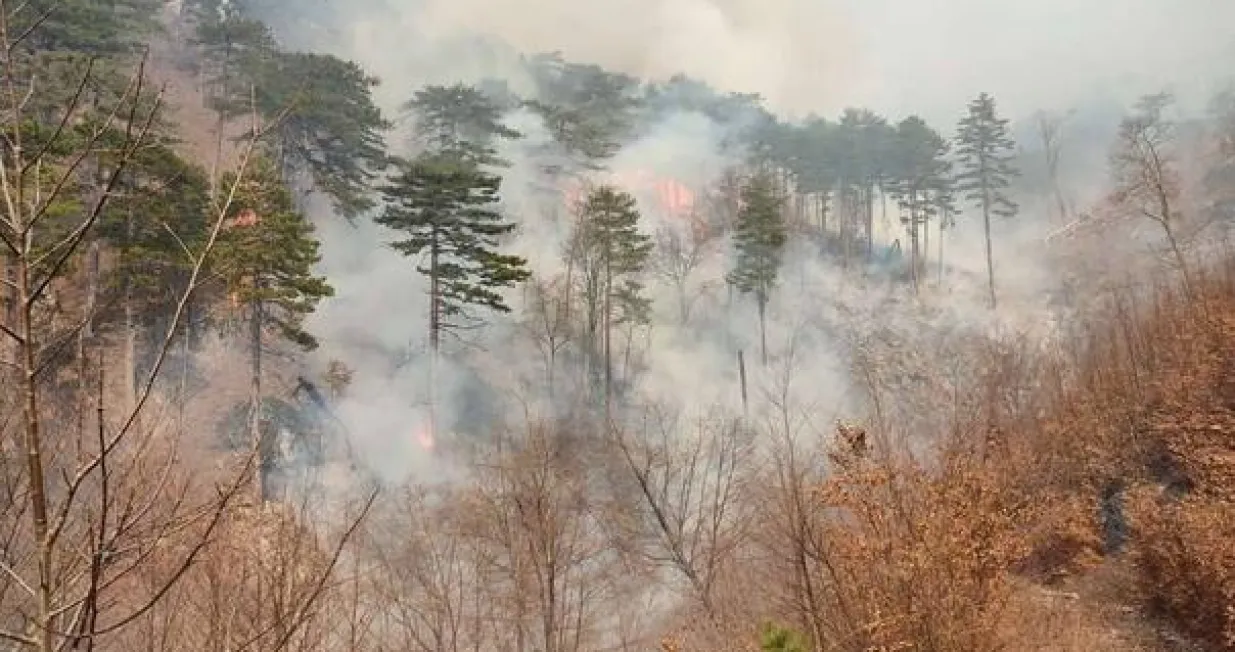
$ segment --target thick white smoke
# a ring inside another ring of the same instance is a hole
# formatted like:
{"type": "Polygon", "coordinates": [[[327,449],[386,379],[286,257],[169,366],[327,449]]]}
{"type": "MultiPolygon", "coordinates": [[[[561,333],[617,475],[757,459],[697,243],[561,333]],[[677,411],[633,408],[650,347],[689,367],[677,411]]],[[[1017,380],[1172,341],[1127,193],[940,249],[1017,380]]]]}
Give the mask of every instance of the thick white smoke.
{"type": "MultiPolygon", "coordinates": [[[[1162,3],[1146,0],[1129,3],[981,3],[971,0],[926,6],[904,1],[692,0],[585,2],[557,0],[512,3],[489,0],[368,0],[338,8],[328,29],[286,35],[287,41],[353,59],[383,80],[378,101],[391,116],[416,89],[428,83],[474,82],[487,75],[511,79],[517,92],[529,92],[517,55],[560,49],[566,57],[652,78],[684,72],[726,90],[759,92],[780,111],[834,113],[844,106],[866,104],[896,120],[909,112],[921,113],[947,136],[968,99],[981,90],[996,94],[1014,117],[1073,105],[1095,89],[1103,99],[1149,91],[1181,66],[1206,66],[1226,47],[1213,27],[1235,8],[1207,0],[1187,0],[1171,11],[1172,21],[1159,20],[1162,3]],[[1145,48],[1131,44],[1158,35],[1171,40],[1172,48],[1145,48]],[[996,16],[994,4],[1014,12],[1011,18],[996,16]]],[[[860,406],[861,383],[849,376],[850,352],[870,332],[891,328],[904,336],[905,346],[929,347],[931,332],[990,328],[995,320],[983,307],[985,266],[980,223],[965,215],[945,243],[952,293],[930,314],[908,309],[903,289],[859,287],[820,257],[814,243],[795,238],[769,316],[769,344],[775,362],[765,370],[758,364],[759,332],[753,306],[739,298],[730,303],[720,280],[729,264],[727,242],[715,242],[687,285],[694,304],[691,319],[681,324],[676,290],[652,276],[656,313],[652,328],[637,335],[647,356],[635,395],[701,412],[739,409],[736,349],[745,351],[753,404],[766,411],[792,362],[794,409],[811,412],[819,426],[860,406]]],[[[325,256],[322,267],[337,291],[309,324],[323,342],[320,361],[339,358],[357,370],[356,383],[340,411],[365,453],[388,478],[436,474],[417,438],[427,424],[430,393],[437,396],[439,425],[472,420],[483,406],[504,413],[536,400],[545,376],[543,356],[526,328],[528,296],[524,289],[510,292],[513,315],[499,316],[467,346],[449,345],[466,364],[440,368],[431,382],[426,363],[426,285],[411,261],[385,246],[395,235],[364,220],[352,227],[323,213],[318,220],[325,256]]],[[[536,116],[522,111],[507,118],[525,137],[504,147],[503,208],[522,225],[512,249],[528,258],[538,277],[550,278],[561,269],[562,248],[571,223],[565,208],[546,200],[541,162],[551,140],[536,116]]],[[[718,147],[726,131],[700,114],[670,113],[610,160],[609,179],[645,174],[674,179],[697,192],[716,182],[733,161],[718,147]]],[[[1036,206],[1017,223],[997,225],[996,247],[1003,325],[1049,326],[1045,294],[1058,283],[1039,246],[1049,228],[1036,206]]],[[[636,189],[647,234],[682,225],[657,212],[652,198],[636,189]]],[[[1203,79],[1184,85],[1203,89],[1203,79]]]]}

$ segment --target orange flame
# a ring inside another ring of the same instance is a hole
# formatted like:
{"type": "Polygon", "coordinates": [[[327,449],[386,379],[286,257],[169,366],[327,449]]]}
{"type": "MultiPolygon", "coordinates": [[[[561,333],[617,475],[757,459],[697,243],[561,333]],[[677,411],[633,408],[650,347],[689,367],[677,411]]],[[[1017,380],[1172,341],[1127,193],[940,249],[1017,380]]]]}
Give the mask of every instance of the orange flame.
{"type": "MultiPolygon", "coordinates": [[[[684,184],[674,178],[657,176],[646,169],[612,174],[607,181],[625,190],[650,198],[655,204],[655,208],[667,215],[681,219],[692,219],[696,201],[696,194],[684,184]]],[[[574,208],[586,200],[586,186],[577,180],[567,183],[561,190],[568,206],[574,208]]]]}
{"type": "Polygon", "coordinates": [[[421,448],[427,451],[432,451],[435,446],[435,439],[432,427],[428,424],[422,424],[415,429],[413,433],[413,438],[421,448]]]}

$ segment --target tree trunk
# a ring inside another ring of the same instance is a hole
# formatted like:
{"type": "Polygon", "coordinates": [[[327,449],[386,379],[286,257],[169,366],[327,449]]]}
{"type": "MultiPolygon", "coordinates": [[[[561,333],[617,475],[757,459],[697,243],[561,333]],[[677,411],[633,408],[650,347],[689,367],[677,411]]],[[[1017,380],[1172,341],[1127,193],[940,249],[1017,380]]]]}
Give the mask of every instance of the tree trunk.
{"type": "Polygon", "coordinates": [[[763,365],[766,367],[768,363],[767,341],[766,332],[766,312],[767,298],[764,296],[757,297],[758,314],[760,327],[761,347],[761,356],[763,365]]]}
{"type": "Polygon", "coordinates": [[[440,251],[437,233],[435,228],[430,251],[430,333],[429,370],[428,429],[431,438],[437,438],[436,403],[437,364],[439,355],[442,324],[441,320],[442,314],[440,279],[439,275],[440,251]]]}
{"type": "Polygon", "coordinates": [[[605,262],[605,279],[603,321],[603,328],[604,386],[604,411],[606,426],[610,423],[612,416],[612,371],[611,360],[612,280],[611,259],[607,254],[605,262]]]}
{"type": "MultiPolygon", "coordinates": [[[[0,251],[0,272],[7,283],[0,283],[0,323],[16,331],[18,327],[18,293],[16,289],[17,275],[17,261],[9,256],[7,252],[0,251]]],[[[19,347],[16,342],[10,343],[10,338],[0,338],[5,343],[0,349],[0,355],[4,355],[4,359],[10,359],[15,361],[20,358],[19,347]]],[[[0,370],[0,373],[6,373],[6,370],[0,370]]]]}
{"type": "Polygon", "coordinates": [[[942,286],[944,274],[944,236],[945,226],[948,216],[947,211],[944,211],[940,218],[938,238],[938,280],[942,286]]]}
{"type": "MultiPolygon", "coordinates": [[[[219,175],[222,165],[222,155],[224,138],[225,116],[221,104],[216,111],[217,117],[215,127],[215,140],[214,149],[209,176],[209,188],[212,197],[217,195],[217,187],[219,175]]],[[[225,95],[229,85],[228,80],[230,52],[230,43],[225,45],[225,52],[220,73],[220,81],[223,91],[220,95],[225,95]]],[[[204,92],[205,97],[209,100],[209,92],[204,92]]],[[[203,63],[202,70],[203,78],[205,67],[203,63]]],[[[205,85],[203,80],[203,91],[205,85]]]]}
{"type": "Polygon", "coordinates": [[[991,213],[991,205],[990,190],[984,182],[983,187],[983,216],[985,243],[985,250],[988,275],[990,309],[995,310],[997,305],[993,259],[990,213],[991,213]]]}
{"type": "MultiPolygon", "coordinates": [[[[184,327],[182,349],[181,372],[177,410],[178,418],[178,431],[182,432],[187,401],[187,389],[191,363],[192,322],[193,316],[191,303],[186,303],[184,318],[184,327]]],[[[174,322],[171,327],[175,326],[174,322]]]]}
{"type": "MultiPolygon", "coordinates": [[[[87,252],[87,268],[86,291],[83,326],[78,333],[77,342],[77,354],[79,365],[78,391],[80,400],[78,419],[79,435],[85,436],[88,368],[86,350],[86,342],[93,336],[94,314],[96,309],[98,290],[98,280],[100,272],[100,246],[97,240],[92,242],[87,252]]],[[[132,409],[132,403],[128,403],[128,409],[132,409]]]]}
{"type": "Polygon", "coordinates": [[[870,185],[865,189],[863,198],[866,221],[866,260],[869,262],[873,257],[874,233],[875,214],[874,207],[874,186],[870,185]]]}
{"type": "MultiPolygon", "coordinates": [[[[136,376],[136,363],[138,332],[137,319],[135,314],[133,285],[130,274],[126,274],[124,281],[124,361],[124,387],[127,410],[133,410],[136,406],[137,399],[136,376]]],[[[126,244],[132,244],[134,237],[134,217],[132,207],[126,213],[125,236],[126,244]]]]}
{"type": "Polygon", "coordinates": [[[828,217],[829,201],[830,197],[828,192],[820,193],[819,200],[820,231],[826,243],[828,228],[828,217]]]}
{"type": "MultiPolygon", "coordinates": [[[[1180,269],[1185,288],[1185,292],[1190,299],[1193,297],[1193,286],[1189,266],[1180,246],[1173,225],[1175,219],[1167,192],[1159,185],[1157,194],[1158,194],[1159,209],[1162,215],[1161,225],[1176,262],[1180,269]]],[[[1156,178],[1163,179],[1163,173],[1159,167],[1156,171],[1156,178]]]]}
{"type": "Polygon", "coordinates": [[[30,482],[29,495],[34,541],[38,542],[38,559],[39,581],[36,619],[38,648],[42,652],[53,652],[55,631],[54,623],[53,588],[55,580],[52,575],[53,549],[47,540],[49,530],[48,517],[48,501],[42,454],[42,436],[37,377],[38,368],[31,300],[32,279],[26,258],[30,249],[30,238],[18,245],[23,249],[16,263],[16,297],[21,354],[20,359],[24,400],[24,450],[30,482]]]}
{"type": "Polygon", "coordinates": [[[920,230],[921,226],[918,215],[919,210],[916,204],[916,196],[910,195],[909,219],[910,251],[909,261],[911,284],[915,295],[919,293],[919,286],[920,230]]]}
{"type": "Polygon", "coordinates": [[[254,486],[258,505],[268,499],[268,475],[273,465],[272,448],[263,433],[262,376],[262,336],[263,306],[259,300],[253,303],[250,324],[251,375],[250,382],[250,431],[251,443],[257,455],[257,464],[254,486]]]}
{"type": "Polygon", "coordinates": [[[887,200],[888,196],[887,192],[881,189],[880,193],[881,205],[881,224],[885,232],[885,238],[887,233],[891,231],[891,227],[888,219],[887,200]]]}

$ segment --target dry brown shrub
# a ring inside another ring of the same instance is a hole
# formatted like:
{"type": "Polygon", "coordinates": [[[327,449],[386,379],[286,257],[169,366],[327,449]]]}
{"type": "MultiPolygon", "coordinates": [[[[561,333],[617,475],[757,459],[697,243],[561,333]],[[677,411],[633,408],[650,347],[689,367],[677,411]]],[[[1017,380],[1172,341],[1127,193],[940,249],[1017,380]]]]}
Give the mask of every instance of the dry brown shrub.
{"type": "Polygon", "coordinates": [[[1204,644],[1210,650],[1235,650],[1235,522],[1230,504],[1219,504],[1201,497],[1191,496],[1176,502],[1165,499],[1150,489],[1139,491],[1132,504],[1134,530],[1137,541],[1131,556],[1136,569],[1136,587],[1150,614],[1163,618],[1172,624],[1181,632],[1204,644]]]}
{"type": "Polygon", "coordinates": [[[1017,533],[1029,512],[1028,505],[999,492],[993,477],[978,466],[959,460],[944,464],[942,469],[928,469],[911,462],[862,463],[843,470],[819,488],[820,505],[834,515],[824,531],[824,548],[834,575],[829,582],[829,634],[820,649],[853,650],[995,650],[1003,647],[998,626],[1010,594],[1008,567],[1027,552],[1017,533]]]}

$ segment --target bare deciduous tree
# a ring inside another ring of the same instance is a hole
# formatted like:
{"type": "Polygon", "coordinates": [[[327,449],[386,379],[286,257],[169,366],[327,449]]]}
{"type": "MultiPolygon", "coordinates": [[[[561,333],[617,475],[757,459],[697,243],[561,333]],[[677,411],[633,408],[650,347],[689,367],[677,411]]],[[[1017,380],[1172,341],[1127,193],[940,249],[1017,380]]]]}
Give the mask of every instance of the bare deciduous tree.
{"type": "MultiPolygon", "coordinates": [[[[30,650],[94,649],[99,640],[121,641],[151,630],[166,612],[165,605],[205,554],[235,509],[234,501],[253,470],[251,453],[216,479],[195,475],[182,464],[178,434],[159,427],[148,413],[158,402],[154,387],[191,298],[207,277],[207,264],[236,192],[233,186],[212,206],[206,240],[193,247],[178,238],[172,225],[161,225],[181,242],[190,272],[145,379],[121,409],[113,410],[103,347],[88,360],[86,347],[78,347],[77,392],[89,401],[63,401],[66,346],[92,321],[98,308],[93,302],[65,328],[56,327],[55,285],[73,285],[72,267],[94,231],[129,164],[152,139],[162,103],[162,93],[148,90],[144,57],[112,104],[87,100],[91,86],[100,83],[93,60],[82,67],[69,100],[53,115],[39,105],[48,74],[25,57],[19,43],[40,25],[18,35],[8,33],[0,19],[0,105],[0,241],[9,274],[3,281],[10,307],[0,324],[6,355],[0,359],[15,382],[4,384],[21,398],[18,418],[4,423],[4,481],[10,509],[1,514],[5,543],[0,556],[4,585],[0,638],[30,650]],[[108,164],[92,175],[83,173],[87,162],[104,154],[108,164]]],[[[261,134],[255,125],[238,167],[238,183],[261,134]]],[[[0,1],[0,17],[9,18],[11,7],[0,1]]],[[[277,636],[290,641],[294,627],[281,630],[277,636]]]]}
{"type": "Polygon", "coordinates": [[[613,439],[642,504],[635,512],[639,514],[636,537],[643,541],[643,554],[654,564],[668,566],[684,578],[709,617],[719,623],[724,616],[715,601],[716,582],[723,566],[742,538],[745,521],[742,510],[749,505],[744,489],[755,466],[751,464],[753,448],[749,430],[736,421],[701,422],[691,429],[665,410],[655,414],[646,428],[637,434],[616,430],[613,439]]]}
{"type": "Polygon", "coordinates": [[[692,281],[696,272],[707,256],[716,240],[716,234],[708,228],[683,228],[677,225],[668,225],[658,230],[655,240],[658,254],[653,261],[653,269],[662,277],[671,283],[676,293],[678,318],[681,325],[688,325],[693,305],[706,293],[712,291],[719,283],[715,281],[705,281],[692,288],[692,281]]]}
{"type": "Polygon", "coordinates": [[[1147,218],[1160,227],[1176,264],[1180,270],[1187,293],[1192,294],[1193,288],[1190,271],[1181,240],[1184,217],[1178,205],[1181,191],[1181,181],[1172,150],[1175,138],[1175,125],[1163,114],[1174,100],[1167,92],[1143,97],[1137,104],[1134,112],[1121,122],[1115,148],[1111,155],[1111,169],[1115,185],[1113,200],[1120,206],[1141,217],[1147,218]]]}

